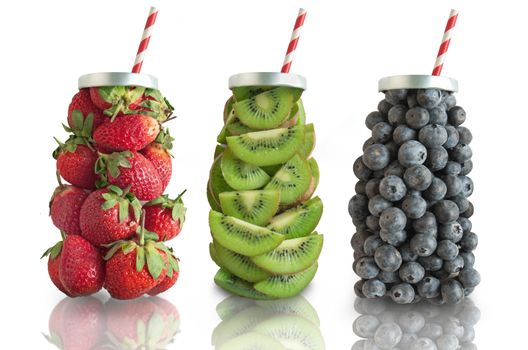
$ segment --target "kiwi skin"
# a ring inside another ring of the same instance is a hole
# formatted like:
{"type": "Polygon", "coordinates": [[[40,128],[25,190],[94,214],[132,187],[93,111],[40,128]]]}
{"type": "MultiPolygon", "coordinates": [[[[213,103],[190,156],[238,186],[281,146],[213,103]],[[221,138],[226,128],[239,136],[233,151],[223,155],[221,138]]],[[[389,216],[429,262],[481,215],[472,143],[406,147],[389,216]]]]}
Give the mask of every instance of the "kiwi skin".
{"type": "Polygon", "coordinates": [[[289,275],[274,275],[265,280],[259,282],[254,285],[255,289],[260,292],[271,297],[278,298],[285,298],[292,297],[296,295],[306,288],[307,285],[311,282],[315,275],[318,267],[317,262],[315,262],[312,266],[305,270],[295,274],[289,275]]]}
{"type": "Polygon", "coordinates": [[[251,284],[239,278],[225,270],[221,269],[216,273],[214,279],[215,283],[219,286],[227,291],[240,296],[252,299],[261,300],[270,300],[274,298],[255,290],[251,284]]]}
{"type": "Polygon", "coordinates": [[[257,282],[267,278],[271,275],[263,270],[253,262],[250,258],[234,252],[222,246],[216,242],[214,242],[214,246],[216,257],[222,267],[236,276],[249,282],[257,282]]]}

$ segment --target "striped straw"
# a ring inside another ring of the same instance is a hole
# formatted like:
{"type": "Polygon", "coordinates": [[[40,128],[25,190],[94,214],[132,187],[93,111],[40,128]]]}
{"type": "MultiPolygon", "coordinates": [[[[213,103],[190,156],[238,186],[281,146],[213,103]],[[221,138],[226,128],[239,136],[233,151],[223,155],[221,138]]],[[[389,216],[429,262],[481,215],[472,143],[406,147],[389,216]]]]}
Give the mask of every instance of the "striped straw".
{"type": "Polygon", "coordinates": [[[298,14],[293,30],[286,54],[281,71],[283,73],[288,73],[290,69],[292,63],[293,57],[300,35],[300,31],[305,19],[307,11],[300,7],[298,14]]]}
{"type": "Polygon", "coordinates": [[[158,11],[155,7],[151,7],[149,13],[140,43],[132,70],[132,73],[140,73],[143,62],[145,55],[150,39],[153,27],[155,23],[158,11]]]}
{"type": "Polygon", "coordinates": [[[452,32],[455,26],[457,19],[458,15],[458,11],[452,9],[449,16],[440,47],[437,56],[432,74],[435,76],[439,76],[441,73],[445,59],[449,46],[451,40],[452,32]]]}

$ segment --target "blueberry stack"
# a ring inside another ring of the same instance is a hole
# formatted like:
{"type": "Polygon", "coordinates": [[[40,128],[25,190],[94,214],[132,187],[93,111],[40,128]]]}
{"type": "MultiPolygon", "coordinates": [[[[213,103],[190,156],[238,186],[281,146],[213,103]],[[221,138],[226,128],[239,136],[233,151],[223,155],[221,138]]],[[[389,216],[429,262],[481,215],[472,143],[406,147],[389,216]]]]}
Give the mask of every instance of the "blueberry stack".
{"type": "Polygon", "coordinates": [[[357,296],[369,298],[389,297],[397,303],[406,304],[425,299],[436,304],[457,303],[471,293],[480,280],[479,274],[473,267],[475,258],[473,252],[477,245],[477,235],[473,233],[470,218],[473,214],[473,205],[468,199],[473,191],[473,182],[468,176],[473,167],[471,146],[472,135],[469,129],[463,126],[466,116],[464,109],[457,105],[453,90],[425,88],[394,88],[385,90],[385,97],[378,105],[378,110],[371,113],[366,117],[366,125],[373,133],[363,146],[363,154],[354,163],[353,170],[359,180],[354,188],[356,193],[349,202],[349,211],[357,232],[352,236],[351,244],[354,250],[354,271],[361,279],[355,286],[357,296]]]}

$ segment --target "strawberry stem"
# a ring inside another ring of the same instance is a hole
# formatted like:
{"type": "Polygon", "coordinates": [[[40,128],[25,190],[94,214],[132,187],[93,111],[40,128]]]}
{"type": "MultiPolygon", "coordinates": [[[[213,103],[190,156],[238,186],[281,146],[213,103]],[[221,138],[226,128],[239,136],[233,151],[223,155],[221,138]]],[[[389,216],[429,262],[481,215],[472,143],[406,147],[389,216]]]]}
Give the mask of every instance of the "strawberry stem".
{"type": "Polygon", "coordinates": [[[161,122],[163,124],[177,118],[177,116],[175,115],[173,115],[169,117],[168,118],[161,122]]]}
{"type": "Polygon", "coordinates": [[[64,188],[64,184],[62,183],[60,174],[58,170],[56,172],[56,176],[60,189],[63,190],[64,188]]]}
{"type": "Polygon", "coordinates": [[[187,191],[187,189],[184,190],[184,191],[180,193],[174,201],[175,202],[179,200],[187,191]]]}
{"type": "Polygon", "coordinates": [[[127,194],[128,194],[130,190],[132,185],[128,185],[124,190],[123,188],[123,193],[121,197],[124,198],[125,198],[127,194]]]}

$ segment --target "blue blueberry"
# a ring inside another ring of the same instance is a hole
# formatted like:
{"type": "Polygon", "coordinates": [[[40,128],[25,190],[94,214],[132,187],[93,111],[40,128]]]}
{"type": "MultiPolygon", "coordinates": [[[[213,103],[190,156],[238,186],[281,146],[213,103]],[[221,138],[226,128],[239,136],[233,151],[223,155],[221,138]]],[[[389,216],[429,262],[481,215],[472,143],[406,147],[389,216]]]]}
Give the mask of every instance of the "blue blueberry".
{"type": "Polygon", "coordinates": [[[456,221],[455,221],[448,223],[439,225],[438,232],[438,238],[442,240],[448,240],[454,243],[458,242],[462,239],[463,235],[463,231],[462,226],[456,221]]]}
{"type": "Polygon", "coordinates": [[[475,250],[478,244],[478,237],[475,233],[471,232],[464,234],[462,239],[460,242],[461,248],[467,251],[470,251],[475,250]]]}
{"type": "MultiPolygon", "coordinates": [[[[441,286],[441,292],[442,298],[446,303],[451,304],[456,304],[460,302],[464,297],[464,292],[461,284],[455,280],[451,279],[443,282],[441,286]]],[[[443,330],[446,331],[445,325],[443,330]]]]}
{"type": "Polygon", "coordinates": [[[425,200],[420,196],[407,196],[403,201],[401,206],[408,218],[413,219],[417,219],[423,216],[427,209],[427,204],[425,200]]]}
{"type": "Polygon", "coordinates": [[[396,104],[398,105],[395,105],[389,110],[388,115],[388,119],[389,123],[395,126],[402,124],[405,124],[405,115],[408,110],[407,106],[400,104],[396,104]]]}
{"type": "Polygon", "coordinates": [[[444,262],[442,259],[435,254],[418,258],[418,262],[423,266],[426,271],[434,272],[442,269],[444,262]]]}
{"type": "Polygon", "coordinates": [[[391,232],[396,232],[404,230],[406,226],[407,222],[407,218],[404,212],[400,209],[396,207],[389,207],[381,213],[379,222],[381,229],[391,232]]]}
{"type": "Polygon", "coordinates": [[[409,91],[407,97],[407,104],[409,108],[412,108],[418,105],[416,94],[414,91],[409,91]]]}
{"type": "Polygon", "coordinates": [[[389,294],[391,298],[395,303],[400,304],[409,304],[414,300],[415,294],[414,288],[410,284],[406,283],[402,283],[393,286],[390,290],[389,294]]]}
{"type": "Polygon", "coordinates": [[[385,295],[386,291],[386,287],[384,283],[376,279],[370,279],[366,281],[365,282],[362,287],[362,292],[366,298],[375,298],[382,297],[385,295]]]}
{"type": "Polygon", "coordinates": [[[456,203],[461,213],[465,211],[469,208],[469,200],[464,196],[462,192],[457,195],[458,196],[452,197],[449,199],[456,203]]]}
{"type": "Polygon", "coordinates": [[[446,110],[440,106],[438,106],[430,109],[429,110],[430,120],[428,121],[432,124],[446,125],[448,118],[446,110]]]}
{"type": "Polygon", "coordinates": [[[470,202],[472,201],[467,201],[469,202],[469,206],[467,210],[462,213],[460,213],[460,216],[467,218],[469,218],[473,215],[474,211],[474,208],[472,203],[470,202]]]}
{"type": "Polygon", "coordinates": [[[418,90],[417,91],[417,100],[420,105],[425,108],[432,108],[438,105],[442,100],[442,94],[440,90],[438,89],[420,89],[418,90]]]}
{"type": "Polygon", "coordinates": [[[386,168],[384,172],[384,176],[394,175],[398,177],[402,178],[404,173],[405,169],[396,159],[395,161],[391,162],[386,168]]]}
{"type": "Polygon", "coordinates": [[[373,258],[371,257],[366,256],[358,260],[357,264],[355,266],[355,271],[358,276],[364,279],[370,279],[374,278],[378,275],[379,271],[379,269],[375,262],[373,258]]]}
{"type": "Polygon", "coordinates": [[[462,190],[461,191],[463,196],[467,198],[468,197],[472,195],[474,187],[473,185],[473,181],[469,177],[465,176],[459,176],[462,186],[462,190]]]}
{"type": "Polygon", "coordinates": [[[431,201],[438,201],[443,199],[446,195],[447,191],[447,187],[445,183],[441,179],[437,177],[433,177],[431,184],[424,192],[423,190],[423,197],[428,200],[431,201]]]}
{"type": "Polygon", "coordinates": [[[418,219],[413,221],[412,225],[415,231],[419,233],[421,233],[435,235],[437,234],[437,223],[436,218],[433,213],[429,212],[426,212],[422,217],[418,219]]]}
{"type": "Polygon", "coordinates": [[[379,192],[381,196],[387,200],[392,201],[398,201],[402,199],[406,195],[407,191],[407,186],[406,188],[404,181],[400,177],[393,175],[388,175],[381,180],[379,184],[379,192]]]}
{"type": "Polygon", "coordinates": [[[384,114],[378,111],[375,111],[368,114],[365,121],[365,124],[370,131],[377,123],[387,121],[387,119],[384,115],[384,114]]]}
{"type": "Polygon", "coordinates": [[[372,137],[369,137],[363,144],[362,148],[363,152],[370,146],[374,144],[376,144],[376,143],[372,137]]]}
{"type": "Polygon", "coordinates": [[[379,235],[371,235],[364,241],[363,250],[368,256],[373,256],[377,248],[378,248],[384,244],[379,235]]]}
{"type": "Polygon", "coordinates": [[[355,175],[359,180],[368,181],[372,173],[372,172],[363,162],[362,157],[358,157],[355,161],[353,165],[353,171],[355,175]]]}
{"type": "Polygon", "coordinates": [[[445,128],[447,132],[448,136],[447,141],[442,145],[447,149],[449,149],[455,147],[459,142],[459,135],[457,129],[453,126],[448,124],[445,128]]]}
{"type": "Polygon", "coordinates": [[[408,91],[407,89],[393,89],[385,92],[385,100],[391,104],[393,105],[397,104],[402,101],[405,101],[407,97],[408,91]]]}
{"type": "Polygon", "coordinates": [[[436,219],[439,223],[446,224],[455,220],[458,219],[460,213],[457,204],[449,200],[441,200],[436,203],[433,208],[433,212],[435,215],[436,219]]]}
{"type": "Polygon", "coordinates": [[[384,283],[389,284],[401,282],[399,275],[397,271],[393,271],[391,272],[381,270],[377,278],[384,283]]]}
{"type": "Polygon", "coordinates": [[[399,275],[402,280],[409,283],[415,284],[422,280],[425,275],[425,270],[423,266],[417,262],[407,262],[403,263],[399,270],[399,275]]]}
{"type": "Polygon", "coordinates": [[[459,273],[464,267],[464,260],[462,256],[458,255],[456,258],[450,261],[445,261],[444,264],[443,268],[448,274],[453,275],[459,273]]]}
{"type": "Polygon", "coordinates": [[[380,229],[379,224],[379,218],[372,215],[370,215],[365,219],[365,223],[368,229],[374,232],[374,231],[378,231],[380,229]]]}
{"type": "Polygon", "coordinates": [[[425,164],[431,171],[435,172],[444,169],[447,165],[449,160],[449,156],[447,151],[443,146],[433,147],[428,149],[428,154],[426,159],[425,164]]]}
{"type": "Polygon", "coordinates": [[[443,96],[442,102],[446,105],[446,109],[448,110],[456,106],[456,98],[453,94],[449,93],[443,96]]]}
{"type": "Polygon", "coordinates": [[[391,104],[384,99],[379,102],[377,107],[378,111],[382,113],[383,115],[387,115],[388,113],[388,112],[392,106],[392,104],[391,104]]]}
{"type": "Polygon", "coordinates": [[[366,182],[367,181],[359,180],[355,185],[355,192],[358,194],[366,194],[365,190],[366,182]]]}
{"type": "Polygon", "coordinates": [[[450,124],[456,127],[457,127],[464,123],[466,118],[466,114],[463,108],[459,106],[455,106],[448,110],[448,120],[450,124]]]}
{"type": "Polygon", "coordinates": [[[446,197],[452,197],[458,195],[462,190],[462,183],[459,178],[458,176],[452,175],[445,175],[441,177],[442,181],[445,183],[447,188],[446,197]]]}
{"type": "Polygon", "coordinates": [[[361,298],[365,298],[365,296],[362,291],[363,284],[365,283],[365,280],[361,280],[363,279],[359,280],[354,284],[354,290],[356,295],[361,298]]]}
{"type": "Polygon", "coordinates": [[[382,143],[388,142],[392,137],[393,128],[389,123],[383,122],[379,122],[373,127],[372,132],[372,138],[375,142],[382,143]]]}
{"type": "Polygon", "coordinates": [[[414,190],[423,191],[427,189],[432,183],[433,175],[429,169],[425,166],[420,164],[421,165],[415,165],[410,167],[405,171],[403,179],[408,187],[414,190]]]}
{"type": "Polygon", "coordinates": [[[426,147],[419,142],[414,140],[410,140],[402,144],[398,152],[398,160],[402,166],[406,167],[410,167],[414,165],[419,165],[424,163],[427,157],[427,151],[426,147]]]}
{"type": "MultiPolygon", "coordinates": [[[[420,281],[417,286],[417,291],[419,295],[423,297],[428,299],[430,298],[434,298],[440,295],[440,289],[441,285],[440,281],[436,278],[431,276],[427,276],[420,281]]],[[[436,334],[438,332],[430,332],[436,334]]],[[[426,336],[430,334],[424,334],[426,336]]]]}
{"type": "Polygon", "coordinates": [[[467,160],[461,164],[461,170],[459,174],[462,175],[467,175],[472,171],[473,167],[473,163],[471,160],[467,160]]]}
{"type": "Polygon", "coordinates": [[[470,144],[473,138],[471,131],[467,128],[462,126],[458,126],[457,130],[459,134],[459,142],[465,144],[470,144]]]}
{"type": "Polygon", "coordinates": [[[351,198],[349,202],[348,209],[349,213],[352,218],[365,219],[369,214],[368,205],[369,201],[367,196],[360,194],[356,194],[351,198]]]}
{"type": "Polygon", "coordinates": [[[470,146],[466,144],[460,143],[453,147],[450,151],[450,158],[459,163],[463,163],[471,159],[472,155],[472,151],[470,146]]]}
{"type": "Polygon", "coordinates": [[[418,135],[417,131],[408,127],[405,125],[398,125],[394,130],[393,134],[393,138],[394,142],[398,145],[400,145],[410,140],[416,140],[418,135]]]}
{"type": "Polygon", "coordinates": [[[445,128],[441,125],[437,124],[429,124],[420,129],[418,136],[419,141],[427,147],[431,147],[442,146],[447,140],[447,132],[445,128]]]}
{"type": "Polygon", "coordinates": [[[410,244],[409,243],[405,243],[399,248],[403,263],[404,262],[410,262],[415,261],[419,258],[418,257],[414,251],[410,248],[410,244]]]}
{"type": "Polygon", "coordinates": [[[448,161],[444,168],[443,167],[442,173],[446,174],[447,175],[458,175],[461,173],[462,169],[461,164],[453,161],[448,161]]]}
{"type": "Polygon", "coordinates": [[[458,222],[461,226],[463,230],[464,233],[470,232],[472,228],[472,224],[470,220],[466,218],[462,217],[459,217],[458,222]]]}
{"type": "Polygon", "coordinates": [[[376,170],[380,170],[384,168],[389,164],[390,160],[390,155],[389,151],[385,145],[376,143],[366,148],[363,155],[362,159],[364,164],[370,169],[374,171],[376,170]]]}
{"type": "MultiPolygon", "coordinates": [[[[392,202],[389,201],[384,198],[380,195],[376,195],[369,200],[368,205],[368,209],[369,211],[373,216],[380,217],[384,211],[385,210],[391,207],[392,207],[392,202]]],[[[380,228],[381,226],[381,219],[379,222],[380,228]]]]}
{"type": "Polygon", "coordinates": [[[379,184],[381,180],[376,178],[373,178],[366,183],[365,188],[365,193],[369,199],[379,194],[379,184]]]}
{"type": "Polygon", "coordinates": [[[459,252],[459,249],[457,245],[451,241],[447,240],[442,240],[440,241],[439,241],[437,246],[436,253],[438,256],[444,260],[449,261],[455,259],[459,252]]]}
{"type": "Polygon", "coordinates": [[[404,243],[406,241],[407,237],[407,233],[405,230],[394,232],[387,231],[383,229],[381,229],[379,233],[380,238],[385,242],[391,245],[398,247],[404,243]]]}
{"type": "Polygon", "coordinates": [[[433,254],[437,247],[437,242],[436,238],[432,235],[428,234],[416,234],[411,238],[410,242],[410,246],[413,251],[420,257],[424,257],[433,254]]]}
{"type": "Polygon", "coordinates": [[[409,109],[405,115],[406,124],[411,128],[418,130],[422,128],[428,124],[430,120],[429,113],[427,109],[420,107],[414,107],[409,109]]]}
{"type": "Polygon", "coordinates": [[[385,142],[385,146],[389,152],[389,153],[391,160],[396,159],[398,159],[397,158],[399,147],[394,141],[390,141],[386,143],[385,142]]]}
{"type": "Polygon", "coordinates": [[[375,261],[379,268],[384,271],[391,272],[398,270],[402,263],[402,259],[400,254],[398,250],[394,247],[388,244],[386,244],[376,249],[374,256],[375,261]]]}
{"type": "Polygon", "coordinates": [[[351,241],[351,245],[354,250],[363,250],[363,246],[365,241],[371,234],[369,231],[363,230],[358,230],[357,232],[353,234],[351,241]]]}
{"type": "Polygon", "coordinates": [[[464,262],[464,267],[469,268],[469,267],[473,267],[475,262],[475,258],[474,254],[470,251],[462,251],[458,254],[463,258],[464,262]]]}

